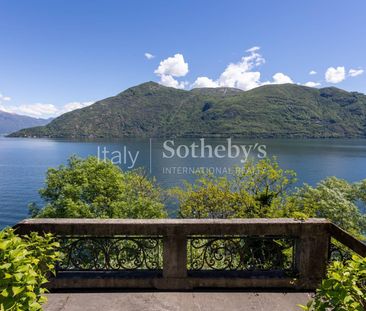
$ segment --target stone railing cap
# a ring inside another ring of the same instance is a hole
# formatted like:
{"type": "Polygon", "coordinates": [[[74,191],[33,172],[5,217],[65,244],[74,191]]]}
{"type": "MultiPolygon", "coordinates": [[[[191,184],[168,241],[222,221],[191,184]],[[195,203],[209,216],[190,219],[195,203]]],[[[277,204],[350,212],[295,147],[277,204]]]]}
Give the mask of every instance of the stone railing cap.
{"type": "Polygon", "coordinates": [[[31,219],[25,219],[16,225],[39,224],[127,224],[147,224],[166,225],[173,224],[171,225],[200,224],[299,224],[303,223],[310,224],[331,224],[329,220],[322,218],[310,218],[305,220],[301,220],[290,218],[259,218],[237,219],[99,219],[77,218],[35,218],[31,219]]]}

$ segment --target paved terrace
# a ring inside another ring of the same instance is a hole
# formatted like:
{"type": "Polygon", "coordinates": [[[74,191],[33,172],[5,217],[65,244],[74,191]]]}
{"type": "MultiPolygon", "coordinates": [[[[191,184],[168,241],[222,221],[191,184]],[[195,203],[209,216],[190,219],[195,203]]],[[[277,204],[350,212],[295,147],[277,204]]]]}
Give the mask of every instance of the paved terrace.
{"type": "Polygon", "coordinates": [[[234,311],[238,310],[247,311],[290,311],[301,310],[296,304],[306,304],[310,297],[309,293],[263,293],[235,292],[173,292],[145,292],[133,293],[116,293],[50,294],[48,296],[49,301],[44,308],[45,311],[148,311],[223,311],[221,310],[234,311]]]}

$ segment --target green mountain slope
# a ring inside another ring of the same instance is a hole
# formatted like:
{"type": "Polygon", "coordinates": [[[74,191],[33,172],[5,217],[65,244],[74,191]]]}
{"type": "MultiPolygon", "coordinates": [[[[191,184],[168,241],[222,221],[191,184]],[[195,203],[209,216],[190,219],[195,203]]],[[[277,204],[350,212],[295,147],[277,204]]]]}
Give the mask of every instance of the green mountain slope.
{"type": "Polygon", "coordinates": [[[262,86],[246,92],[229,88],[181,90],[162,86],[153,82],[148,82],[129,89],[115,96],[97,102],[91,106],[64,114],[45,126],[21,130],[9,136],[16,137],[90,138],[149,137],[235,136],[252,137],[366,137],[366,95],[354,92],[348,92],[335,88],[316,89],[292,84],[262,86]]]}

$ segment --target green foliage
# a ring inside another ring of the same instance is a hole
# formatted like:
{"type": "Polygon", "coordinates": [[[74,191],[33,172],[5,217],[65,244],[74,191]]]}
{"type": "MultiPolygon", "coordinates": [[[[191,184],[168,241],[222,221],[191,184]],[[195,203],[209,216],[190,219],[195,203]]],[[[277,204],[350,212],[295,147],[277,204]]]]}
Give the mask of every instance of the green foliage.
{"type": "Polygon", "coordinates": [[[224,137],[308,137],[312,138],[333,137],[365,137],[366,96],[360,93],[348,92],[335,88],[318,89],[292,84],[262,86],[245,92],[237,89],[225,88],[206,88],[187,91],[166,87],[153,82],[148,82],[128,89],[118,95],[107,98],[87,107],[64,114],[47,125],[21,130],[10,136],[19,137],[99,138],[122,137],[207,137],[220,135],[224,137]]]}
{"type": "Polygon", "coordinates": [[[193,185],[185,181],[185,188],[175,188],[170,190],[170,193],[179,200],[179,215],[183,218],[234,218],[243,213],[243,209],[249,209],[254,203],[249,196],[244,193],[239,193],[231,191],[231,182],[225,177],[216,178],[208,174],[197,179],[193,185]]]}
{"type": "Polygon", "coordinates": [[[344,180],[334,177],[330,177],[320,182],[314,187],[305,184],[304,186],[291,191],[289,187],[295,182],[295,173],[290,170],[284,170],[280,168],[275,158],[261,160],[257,162],[249,161],[241,168],[236,168],[232,176],[218,177],[211,175],[200,176],[193,184],[186,182],[183,188],[174,188],[169,192],[179,200],[180,218],[271,218],[279,217],[305,219],[310,217],[327,218],[342,228],[363,239],[366,231],[366,216],[361,213],[357,205],[360,201],[366,202],[366,180],[352,184],[344,180]]]}
{"type": "Polygon", "coordinates": [[[184,188],[175,188],[170,191],[179,201],[180,205],[180,216],[184,218],[244,218],[267,217],[282,217],[287,212],[283,208],[287,196],[286,189],[295,182],[295,174],[293,171],[280,169],[276,159],[264,159],[256,163],[252,161],[248,161],[242,168],[236,168],[232,176],[226,177],[215,177],[211,175],[200,176],[193,185],[186,183],[184,188]]]}
{"type": "Polygon", "coordinates": [[[49,233],[42,237],[33,232],[28,236],[18,237],[12,229],[6,229],[0,232],[0,311],[29,311],[42,310],[41,304],[46,301],[46,297],[44,296],[45,290],[43,286],[47,281],[47,276],[55,271],[55,263],[60,257],[58,250],[59,245],[49,233]]]}
{"type": "MultiPolygon", "coordinates": [[[[286,188],[294,182],[294,172],[280,169],[275,159],[256,162],[247,162],[241,170],[236,170],[232,178],[208,176],[202,176],[192,186],[187,182],[184,189],[176,188],[172,192],[178,199],[180,203],[180,216],[188,218],[222,218],[243,217],[247,218],[256,217],[291,217],[299,219],[304,219],[308,217],[318,217],[327,218],[344,229],[361,238],[366,231],[366,219],[356,204],[361,201],[366,202],[366,180],[352,184],[344,180],[333,177],[326,178],[314,187],[306,185],[289,194],[286,188]]],[[[366,259],[355,257],[345,265],[338,261],[333,262],[329,268],[327,277],[323,282],[313,301],[309,302],[308,306],[301,306],[305,310],[325,311],[329,310],[346,311],[360,311],[366,309],[366,259]]],[[[284,258],[291,258],[291,253],[283,252],[284,258]]]]}
{"type": "Polygon", "coordinates": [[[365,187],[366,180],[360,183],[351,184],[344,180],[333,177],[328,177],[318,183],[316,187],[312,187],[306,184],[293,195],[289,201],[288,206],[295,210],[304,212],[309,217],[318,217],[330,219],[335,224],[355,235],[363,235],[366,231],[366,216],[362,214],[356,204],[360,200],[364,200],[366,192],[365,187]]]}
{"type": "Polygon", "coordinates": [[[366,308],[366,258],[361,258],[357,256],[353,256],[352,260],[348,261],[344,264],[338,261],[333,262],[328,269],[327,276],[322,282],[321,286],[316,292],[314,300],[310,301],[307,306],[299,306],[304,310],[324,311],[328,310],[347,311],[364,311],[366,308]]]}
{"type": "Polygon", "coordinates": [[[47,204],[42,210],[33,205],[30,207],[35,217],[75,218],[161,218],[166,216],[161,191],[155,184],[154,179],[152,182],[144,176],[141,171],[132,171],[124,172],[110,162],[100,161],[94,157],[90,157],[84,160],[76,157],[71,157],[66,166],[62,165],[56,169],[52,168],[48,170],[45,188],[40,190],[40,194],[47,204]]]}

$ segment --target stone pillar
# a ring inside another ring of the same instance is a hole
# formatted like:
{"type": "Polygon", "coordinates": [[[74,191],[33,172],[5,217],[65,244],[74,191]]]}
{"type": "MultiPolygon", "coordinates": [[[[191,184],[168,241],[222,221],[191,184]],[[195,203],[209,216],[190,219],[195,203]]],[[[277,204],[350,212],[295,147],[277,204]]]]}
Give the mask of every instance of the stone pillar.
{"type": "Polygon", "coordinates": [[[170,235],[164,236],[163,243],[163,278],[187,278],[187,237],[182,234],[176,233],[170,235]]]}
{"type": "Polygon", "coordinates": [[[296,267],[299,273],[299,276],[297,286],[299,289],[310,290],[314,290],[319,286],[322,280],[326,275],[328,260],[330,236],[326,225],[322,224],[310,224],[312,225],[301,226],[301,233],[296,246],[296,267]]]}

